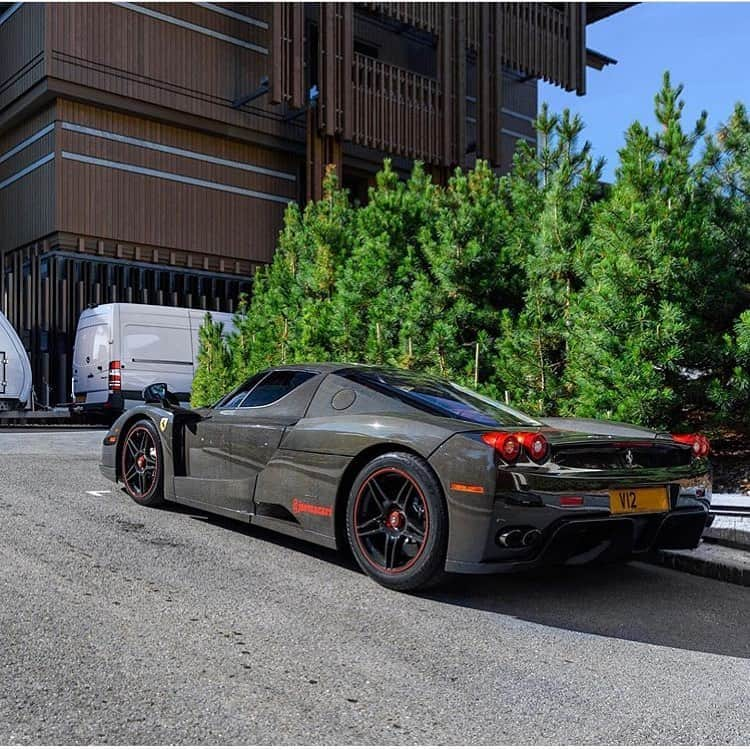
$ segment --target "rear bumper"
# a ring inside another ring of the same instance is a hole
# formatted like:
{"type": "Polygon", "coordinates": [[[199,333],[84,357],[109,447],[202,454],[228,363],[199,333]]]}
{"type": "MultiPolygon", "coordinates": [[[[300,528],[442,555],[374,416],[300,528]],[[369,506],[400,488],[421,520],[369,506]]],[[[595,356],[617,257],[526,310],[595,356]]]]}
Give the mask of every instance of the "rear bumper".
{"type": "Polygon", "coordinates": [[[70,404],[69,408],[71,415],[105,417],[110,418],[119,416],[125,409],[124,399],[121,393],[111,393],[106,401],[98,402],[83,402],[79,403],[75,402],[70,404]]]}
{"type": "Polygon", "coordinates": [[[542,545],[524,558],[473,562],[446,560],[446,571],[460,573],[499,573],[528,570],[546,565],[565,564],[603,563],[617,560],[647,557],[657,549],[691,549],[697,546],[708,521],[708,512],[703,509],[696,508],[673,511],[665,515],[564,519],[545,531],[542,545]]]}
{"type": "Polygon", "coordinates": [[[569,469],[562,467],[498,467],[494,486],[485,495],[446,491],[450,522],[446,570],[452,572],[487,573],[529,569],[548,564],[576,564],[646,556],[658,549],[691,549],[699,544],[703,530],[710,521],[709,512],[712,488],[710,466],[706,460],[696,460],[686,467],[648,469],[639,467],[626,470],[608,471],[569,469]],[[657,510],[625,511],[617,501],[619,491],[665,487],[668,501],[657,510]]]}

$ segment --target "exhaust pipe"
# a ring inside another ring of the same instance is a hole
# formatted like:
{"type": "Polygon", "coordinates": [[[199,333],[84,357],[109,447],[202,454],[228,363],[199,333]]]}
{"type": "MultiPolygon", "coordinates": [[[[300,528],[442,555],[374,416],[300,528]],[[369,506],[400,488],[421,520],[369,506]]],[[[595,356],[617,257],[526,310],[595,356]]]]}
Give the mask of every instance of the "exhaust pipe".
{"type": "Polygon", "coordinates": [[[538,529],[533,529],[528,531],[523,535],[522,542],[523,546],[533,546],[537,544],[540,540],[542,535],[538,529]]]}
{"type": "Polygon", "coordinates": [[[520,529],[513,529],[500,534],[497,539],[498,543],[499,544],[504,547],[517,547],[522,545],[523,535],[520,529]]]}

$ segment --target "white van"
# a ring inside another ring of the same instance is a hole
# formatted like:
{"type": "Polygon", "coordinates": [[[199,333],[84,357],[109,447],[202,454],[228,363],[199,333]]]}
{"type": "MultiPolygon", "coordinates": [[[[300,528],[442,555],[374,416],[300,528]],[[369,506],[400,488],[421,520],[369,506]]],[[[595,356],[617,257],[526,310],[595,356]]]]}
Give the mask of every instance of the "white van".
{"type": "MultiPolygon", "coordinates": [[[[110,418],[143,401],[142,390],[153,382],[165,382],[184,405],[188,404],[197,362],[199,348],[198,333],[207,313],[203,310],[124,303],[111,303],[90,308],[82,312],[79,320],[73,354],[72,409],[74,413],[95,415],[110,418]]],[[[213,321],[222,323],[227,334],[234,330],[233,314],[211,312],[213,321]]]]}
{"type": "Polygon", "coordinates": [[[31,408],[32,373],[28,356],[19,337],[8,319],[0,311],[0,412],[19,409],[27,407],[31,408]]]}

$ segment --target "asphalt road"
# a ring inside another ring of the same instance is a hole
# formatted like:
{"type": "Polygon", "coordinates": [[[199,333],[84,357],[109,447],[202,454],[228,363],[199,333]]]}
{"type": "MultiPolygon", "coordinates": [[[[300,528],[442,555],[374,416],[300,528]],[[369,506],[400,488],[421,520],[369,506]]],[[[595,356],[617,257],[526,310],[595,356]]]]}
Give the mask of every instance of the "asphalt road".
{"type": "Polygon", "coordinates": [[[97,472],[97,451],[103,432],[78,430],[0,432],[0,744],[335,743],[587,743],[747,743],[750,739],[750,589],[641,564],[593,569],[564,569],[520,577],[457,578],[429,599],[395,593],[376,586],[342,557],[283,537],[184,509],[150,510],[135,505],[120,490],[93,496],[89,491],[114,490],[97,472]]]}

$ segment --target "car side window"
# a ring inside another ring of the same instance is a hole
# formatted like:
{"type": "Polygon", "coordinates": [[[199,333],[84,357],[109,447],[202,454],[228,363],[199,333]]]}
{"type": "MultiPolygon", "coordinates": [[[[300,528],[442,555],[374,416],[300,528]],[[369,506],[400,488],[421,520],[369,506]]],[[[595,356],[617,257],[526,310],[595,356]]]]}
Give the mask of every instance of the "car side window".
{"type": "Polygon", "coordinates": [[[240,408],[258,407],[265,406],[281,399],[310,378],[314,377],[314,373],[302,371],[293,371],[276,371],[271,373],[261,382],[252,389],[242,402],[240,408]]]}
{"type": "Polygon", "coordinates": [[[238,408],[242,402],[257,384],[261,382],[267,373],[259,373],[247,380],[242,385],[226,396],[213,408],[230,409],[238,408]]]}

